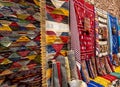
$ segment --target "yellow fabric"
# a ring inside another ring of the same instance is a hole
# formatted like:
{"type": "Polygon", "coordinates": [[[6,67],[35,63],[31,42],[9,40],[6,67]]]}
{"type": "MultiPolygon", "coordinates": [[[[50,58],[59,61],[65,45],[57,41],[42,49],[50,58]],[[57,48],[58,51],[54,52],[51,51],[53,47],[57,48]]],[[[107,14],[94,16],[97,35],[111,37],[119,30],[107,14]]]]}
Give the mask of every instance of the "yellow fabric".
{"type": "Polygon", "coordinates": [[[65,57],[65,66],[67,74],[67,77],[68,81],[72,81],[71,80],[70,68],[68,58],[69,57],[65,57]]]}
{"type": "Polygon", "coordinates": [[[99,77],[94,78],[96,79],[90,79],[93,80],[95,82],[100,84],[104,86],[104,87],[108,87],[111,83],[109,80],[103,78],[98,76],[99,77]]]}
{"type": "Polygon", "coordinates": [[[27,6],[27,2],[26,4],[25,0],[20,0],[20,2],[19,3],[23,5],[27,6]]]}
{"type": "Polygon", "coordinates": [[[55,41],[57,37],[54,35],[46,35],[46,43],[49,44],[53,44],[55,41]]]}
{"type": "Polygon", "coordinates": [[[21,71],[29,70],[27,66],[22,66],[20,70],[21,71]]]}
{"type": "Polygon", "coordinates": [[[3,80],[0,80],[0,85],[4,82],[4,78],[3,80]]]}
{"type": "Polygon", "coordinates": [[[25,19],[30,15],[26,14],[22,15],[24,14],[17,14],[17,17],[21,19],[25,19]]]}
{"type": "Polygon", "coordinates": [[[9,26],[4,24],[1,28],[0,26],[0,31],[12,31],[12,30],[9,26]]]}
{"type": "Polygon", "coordinates": [[[11,61],[10,60],[5,58],[1,64],[0,62],[0,65],[3,65],[8,64],[13,62],[11,61]]]}
{"type": "Polygon", "coordinates": [[[9,25],[13,22],[5,20],[0,20],[0,22],[3,26],[5,25],[9,25]]]}
{"type": "Polygon", "coordinates": [[[25,27],[30,30],[34,30],[36,28],[33,24],[29,24],[25,27]]]}
{"type": "Polygon", "coordinates": [[[66,50],[61,50],[60,53],[64,56],[66,56],[67,52],[66,50]]]}
{"type": "Polygon", "coordinates": [[[10,87],[17,87],[17,85],[13,85],[10,87]]]}
{"type": "Polygon", "coordinates": [[[58,37],[57,37],[55,41],[55,43],[60,44],[62,44],[63,43],[61,39],[58,37]]]}
{"type": "Polygon", "coordinates": [[[52,69],[50,68],[46,70],[46,76],[47,80],[51,78],[52,76],[52,69]]]}
{"type": "Polygon", "coordinates": [[[35,59],[37,55],[31,55],[26,57],[30,60],[34,60],[35,59]]]}
{"type": "Polygon", "coordinates": [[[21,36],[17,41],[18,42],[29,42],[31,40],[29,38],[25,36],[21,36]]]}
{"type": "Polygon", "coordinates": [[[11,74],[14,73],[8,69],[7,69],[1,73],[0,76],[11,74]]]}
{"type": "Polygon", "coordinates": [[[52,12],[53,14],[57,14],[67,16],[69,16],[69,11],[63,8],[57,8],[53,11],[52,12]]]}
{"type": "Polygon", "coordinates": [[[0,1],[0,7],[3,7],[4,6],[0,1]]]}
{"type": "Polygon", "coordinates": [[[14,3],[11,3],[10,0],[0,0],[0,7],[5,6],[10,6],[10,7],[14,5],[14,3]]]}
{"type": "Polygon", "coordinates": [[[39,0],[33,0],[36,5],[39,6],[40,6],[40,4],[39,0]]]}
{"type": "Polygon", "coordinates": [[[120,65],[118,68],[117,66],[114,70],[115,72],[120,73],[120,65]]]}

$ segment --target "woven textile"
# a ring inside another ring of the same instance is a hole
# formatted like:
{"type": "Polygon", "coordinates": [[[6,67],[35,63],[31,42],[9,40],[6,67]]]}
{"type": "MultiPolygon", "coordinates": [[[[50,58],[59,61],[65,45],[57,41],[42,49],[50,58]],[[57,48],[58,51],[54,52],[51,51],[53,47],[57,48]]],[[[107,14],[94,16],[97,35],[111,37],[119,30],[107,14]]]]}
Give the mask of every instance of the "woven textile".
{"type": "MultiPolygon", "coordinates": [[[[59,65],[60,64],[56,65],[60,67],[57,67],[58,71],[58,77],[55,79],[59,79],[60,87],[68,87],[68,80],[72,79],[71,78],[70,76],[69,63],[68,58],[65,56],[67,56],[67,52],[69,48],[69,45],[68,45],[70,41],[69,28],[69,0],[47,0],[46,3],[46,31],[45,29],[46,47],[45,45],[46,49],[46,60],[49,61],[53,60],[54,58],[54,62],[58,62],[61,64],[59,65]],[[69,75],[66,74],[68,73],[69,75]],[[64,58],[65,57],[67,58],[64,58]]],[[[48,79],[48,83],[47,83],[49,86],[50,87],[49,83],[51,83],[53,82],[49,80],[51,79],[48,79]]],[[[54,76],[55,74],[56,76],[56,72],[52,72],[53,78],[54,76]]],[[[53,84],[55,84],[59,83],[57,82],[55,83],[53,84]]]]}
{"type": "Polygon", "coordinates": [[[75,17],[76,17],[75,19],[73,14],[72,17],[73,15],[73,20],[74,20],[78,21],[73,24],[77,25],[77,29],[71,22],[72,29],[71,30],[73,35],[72,36],[72,40],[75,42],[72,42],[72,47],[73,47],[75,51],[77,56],[76,59],[78,62],[81,61],[82,68],[81,72],[82,74],[82,78],[87,82],[91,81],[89,79],[89,75],[91,78],[95,78],[97,75],[95,63],[94,57],[95,58],[95,30],[94,26],[95,24],[94,25],[95,19],[94,10],[94,6],[86,2],[83,1],[85,0],[73,0],[74,5],[74,9],[72,9],[73,12],[75,8],[75,17]],[[76,39],[80,39],[78,41],[80,42],[76,42],[73,40],[78,40],[76,39]],[[78,58],[79,53],[80,55],[78,58]],[[95,70],[95,71],[93,70],[94,68],[95,70]],[[75,36],[76,33],[76,38],[75,36]],[[78,51],[80,52],[77,52],[78,51]]]}
{"type": "Polygon", "coordinates": [[[8,1],[1,0],[0,3],[0,26],[0,68],[0,77],[2,81],[0,84],[0,87],[2,87],[6,86],[11,87],[14,85],[14,87],[16,87],[23,86],[21,87],[28,86],[41,86],[41,82],[42,78],[41,71],[40,45],[40,15],[39,4],[38,6],[39,1],[36,2],[32,1],[27,1],[21,0],[17,1],[13,0],[6,0],[8,1]]]}
{"type": "Polygon", "coordinates": [[[119,65],[118,61],[118,57],[117,57],[119,45],[118,38],[118,19],[117,18],[112,16],[109,14],[108,13],[109,21],[109,26],[110,34],[109,34],[111,38],[110,39],[110,43],[111,51],[110,49],[111,53],[110,51],[111,57],[111,61],[113,65],[118,66],[119,65]]]}
{"type": "Polygon", "coordinates": [[[108,40],[109,36],[108,33],[107,20],[108,22],[107,16],[107,12],[103,11],[105,10],[97,9],[96,7],[96,56],[100,57],[105,56],[107,56],[109,52],[108,48],[109,50],[109,42],[108,44],[109,38],[108,40]]]}
{"type": "Polygon", "coordinates": [[[111,46],[111,53],[116,54],[118,53],[118,37],[117,39],[118,35],[118,29],[117,18],[110,15],[110,14],[108,15],[109,17],[109,27],[111,34],[110,36],[112,36],[112,38],[111,42],[112,40],[111,44],[112,48],[111,46]]]}
{"type": "Polygon", "coordinates": [[[108,60],[107,60],[109,56],[109,30],[107,24],[108,26],[108,21],[107,12],[101,9],[96,8],[95,11],[95,18],[96,26],[95,24],[96,32],[96,52],[97,60],[96,58],[97,62],[97,64],[96,62],[97,66],[98,74],[100,75],[104,75],[104,74],[112,72],[112,70],[109,63],[108,64],[108,60]]]}
{"type": "Polygon", "coordinates": [[[94,57],[94,45],[95,47],[94,38],[95,40],[94,31],[94,6],[89,4],[88,3],[81,0],[81,1],[74,0],[74,5],[76,13],[77,23],[79,35],[80,47],[81,55],[80,59],[88,59],[92,57],[94,57]],[[86,27],[87,26],[89,27],[86,27]]]}
{"type": "Polygon", "coordinates": [[[49,59],[51,59],[60,54],[64,55],[65,57],[66,55],[66,53],[68,49],[69,37],[69,25],[68,21],[69,15],[69,1],[59,1],[51,0],[47,0],[46,3],[46,57],[49,59]]]}

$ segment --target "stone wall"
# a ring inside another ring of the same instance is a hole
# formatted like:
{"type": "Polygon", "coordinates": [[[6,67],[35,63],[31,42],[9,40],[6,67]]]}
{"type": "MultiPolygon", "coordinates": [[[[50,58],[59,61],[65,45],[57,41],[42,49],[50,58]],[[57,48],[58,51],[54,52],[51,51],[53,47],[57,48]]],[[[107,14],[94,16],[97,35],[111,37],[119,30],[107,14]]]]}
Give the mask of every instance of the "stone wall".
{"type": "Polygon", "coordinates": [[[106,11],[119,18],[120,20],[120,0],[85,0],[88,1],[93,4],[98,8],[100,8],[106,11]]]}

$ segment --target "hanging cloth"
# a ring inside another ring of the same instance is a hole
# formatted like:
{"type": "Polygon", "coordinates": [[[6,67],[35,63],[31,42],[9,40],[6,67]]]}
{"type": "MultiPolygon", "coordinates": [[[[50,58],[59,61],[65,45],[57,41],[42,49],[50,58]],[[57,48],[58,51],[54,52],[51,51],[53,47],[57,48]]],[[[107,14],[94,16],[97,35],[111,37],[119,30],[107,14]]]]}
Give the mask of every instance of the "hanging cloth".
{"type": "Polygon", "coordinates": [[[65,60],[64,56],[60,55],[56,58],[56,62],[57,61],[61,63],[60,70],[61,68],[61,75],[62,83],[62,87],[68,87],[68,86],[67,82],[68,84],[67,77],[67,73],[65,67],[65,60]]]}
{"type": "Polygon", "coordinates": [[[109,33],[110,39],[110,48],[111,46],[110,51],[111,61],[113,65],[117,66],[118,65],[117,62],[119,62],[115,60],[118,60],[118,57],[117,57],[119,45],[117,44],[119,44],[118,39],[118,19],[117,18],[112,16],[113,15],[108,14],[109,20],[109,27],[110,35],[109,33]]]}
{"type": "Polygon", "coordinates": [[[75,53],[76,61],[80,62],[80,46],[79,35],[77,27],[77,22],[76,15],[74,7],[74,6],[73,2],[74,4],[73,0],[70,0],[70,21],[71,35],[71,49],[75,51],[75,53]]]}
{"type": "Polygon", "coordinates": [[[110,36],[112,40],[110,40],[111,48],[111,54],[114,53],[112,54],[117,54],[118,52],[118,37],[117,39],[118,35],[118,31],[117,18],[112,16],[113,15],[108,14],[109,20],[109,24],[110,36]]]}

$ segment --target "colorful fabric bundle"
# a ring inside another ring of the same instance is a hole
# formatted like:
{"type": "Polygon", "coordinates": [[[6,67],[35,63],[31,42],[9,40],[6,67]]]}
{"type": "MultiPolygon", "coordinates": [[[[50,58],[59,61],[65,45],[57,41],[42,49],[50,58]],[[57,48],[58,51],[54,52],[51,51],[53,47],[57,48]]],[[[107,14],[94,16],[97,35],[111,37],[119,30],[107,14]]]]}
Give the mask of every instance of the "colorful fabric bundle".
{"type": "Polygon", "coordinates": [[[28,86],[41,86],[42,75],[41,74],[41,70],[40,43],[40,13],[39,6],[35,4],[33,0],[31,1],[33,2],[23,0],[19,0],[18,2],[14,0],[6,0],[8,1],[1,0],[0,3],[0,25],[0,76],[1,80],[0,87],[5,87],[3,86],[12,87],[14,84],[14,87],[16,87],[23,86],[21,87],[28,86]]]}
{"type": "MultiPolygon", "coordinates": [[[[62,87],[68,87],[68,86],[67,82],[68,84],[67,77],[67,73],[65,67],[65,58],[64,57],[60,55],[61,56],[59,56],[55,59],[60,62],[61,66],[60,65],[61,73],[61,77],[62,87]]],[[[54,76],[55,73],[57,72],[53,73],[54,76]]],[[[57,84],[57,83],[56,82],[56,84],[57,84]]],[[[57,86],[56,85],[56,87],[57,87],[57,86]]]]}
{"type": "Polygon", "coordinates": [[[109,34],[111,38],[110,41],[111,46],[110,44],[111,48],[110,52],[111,51],[110,53],[112,57],[111,61],[113,65],[118,66],[118,59],[117,55],[118,51],[118,22],[117,18],[112,16],[109,14],[108,13],[109,21],[109,28],[110,34],[109,34]]]}
{"type": "Polygon", "coordinates": [[[70,69],[71,77],[71,81],[69,81],[69,83],[70,87],[87,87],[86,83],[82,81],[81,80],[81,76],[80,69],[81,71],[81,66],[79,62],[76,63],[75,58],[75,56],[74,51],[70,50],[69,52],[68,50],[68,57],[70,69]],[[76,66],[77,64],[77,68],[76,66]]]}
{"type": "Polygon", "coordinates": [[[111,75],[115,76],[120,79],[120,73],[112,72],[111,75]]]}
{"type": "Polygon", "coordinates": [[[105,10],[97,9],[96,7],[96,32],[97,30],[96,35],[96,40],[97,38],[96,42],[97,46],[96,51],[96,56],[100,57],[105,56],[107,56],[109,52],[108,49],[109,49],[108,36],[109,38],[108,33],[107,20],[108,22],[107,16],[107,12],[103,11],[105,10]]]}
{"type": "Polygon", "coordinates": [[[120,85],[120,79],[119,81],[120,77],[120,73],[113,72],[110,74],[116,77],[117,77],[118,80],[117,81],[115,85],[117,87],[119,87],[120,85]]]}
{"type": "Polygon", "coordinates": [[[118,87],[118,81],[120,80],[116,79],[118,78],[112,75],[108,74],[104,76],[101,77],[110,81],[111,81],[111,86],[114,87],[118,87]]]}
{"type": "Polygon", "coordinates": [[[93,80],[91,81],[93,81],[104,86],[105,87],[109,87],[111,84],[112,83],[108,80],[98,76],[99,77],[97,77],[93,80]]]}
{"type": "MultiPolygon", "coordinates": [[[[48,61],[48,66],[46,72],[47,81],[48,87],[54,86],[57,87],[68,87],[68,83],[69,85],[73,82],[79,80],[81,82],[78,77],[77,69],[76,64],[75,58],[74,56],[74,52],[71,50],[70,52],[69,50],[67,56],[69,57],[65,57],[62,55],[57,56],[56,59],[55,59],[48,61]]],[[[79,84],[81,84],[80,82],[79,84]]]]}
{"type": "Polygon", "coordinates": [[[108,39],[109,37],[108,32],[109,34],[107,23],[108,25],[107,20],[108,22],[107,13],[107,12],[101,9],[96,8],[95,11],[95,20],[96,24],[95,26],[96,30],[95,28],[96,32],[96,54],[97,60],[96,58],[97,62],[97,66],[98,74],[100,75],[104,75],[108,73],[112,72],[112,67],[110,65],[108,60],[109,56],[109,39],[108,39]]]}

